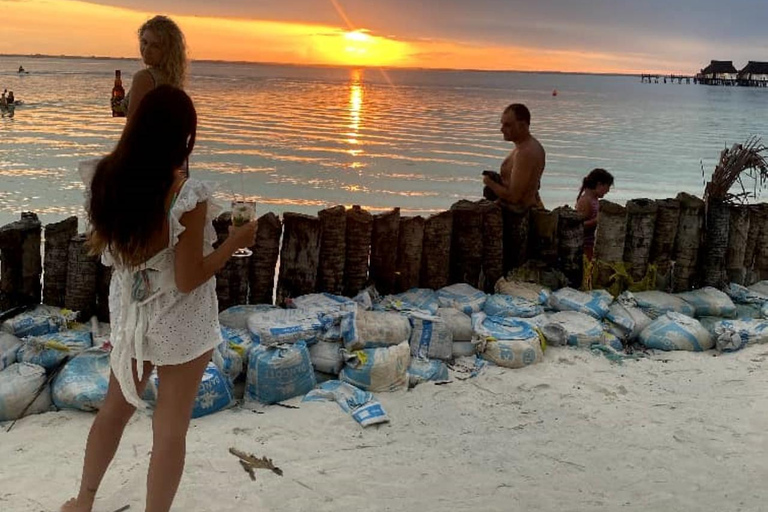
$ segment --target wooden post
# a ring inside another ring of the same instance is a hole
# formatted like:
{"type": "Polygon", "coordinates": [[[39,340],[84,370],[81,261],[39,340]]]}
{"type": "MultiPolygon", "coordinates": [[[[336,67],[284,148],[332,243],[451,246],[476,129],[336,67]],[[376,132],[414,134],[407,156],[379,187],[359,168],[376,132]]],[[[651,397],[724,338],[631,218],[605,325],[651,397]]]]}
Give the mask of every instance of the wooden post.
{"type": "Polygon", "coordinates": [[[521,211],[505,204],[501,204],[504,226],[504,235],[503,239],[504,255],[504,273],[507,273],[525,264],[527,260],[527,255],[529,223],[529,210],[521,211]]]}
{"type": "Polygon", "coordinates": [[[745,249],[744,270],[745,268],[745,285],[750,285],[757,281],[755,269],[755,263],[757,248],[757,240],[762,226],[768,219],[766,209],[763,204],[756,204],[748,206],[750,219],[749,224],[749,229],[745,249]]]}
{"type": "Polygon", "coordinates": [[[0,228],[0,254],[2,254],[2,265],[0,265],[0,306],[4,309],[24,303],[39,303],[41,299],[42,278],[41,241],[41,225],[36,214],[23,211],[19,220],[0,228]]]}
{"type": "Polygon", "coordinates": [[[483,212],[477,203],[466,200],[461,200],[450,207],[453,215],[453,226],[451,238],[450,283],[467,283],[474,287],[479,287],[479,280],[483,257],[483,212]]]}
{"type": "Polygon", "coordinates": [[[64,306],[68,309],[79,312],[79,320],[85,322],[89,320],[95,312],[97,297],[97,284],[99,257],[89,255],[89,250],[86,244],[87,236],[83,233],[71,238],[69,246],[67,281],[64,306]]]}
{"type": "Polygon", "coordinates": [[[254,254],[249,260],[249,303],[254,304],[273,304],[274,300],[276,266],[278,261],[280,248],[280,241],[282,233],[282,224],[278,216],[271,211],[259,217],[255,244],[253,250],[254,254]]]}
{"type": "Polygon", "coordinates": [[[729,235],[730,209],[728,205],[722,201],[710,200],[706,206],[706,228],[704,232],[704,246],[702,268],[702,282],[704,286],[712,286],[718,288],[724,288],[726,277],[725,266],[729,235]]]}
{"type": "Polygon", "coordinates": [[[657,204],[652,199],[635,199],[628,202],[626,206],[627,216],[627,222],[626,235],[623,259],[627,266],[628,274],[634,282],[641,281],[646,275],[657,217],[657,204]]]}
{"type": "Polygon", "coordinates": [[[78,223],[77,217],[73,216],[60,222],[47,224],[44,229],[45,244],[44,249],[44,271],[43,304],[59,307],[64,307],[66,289],[67,273],[67,265],[70,239],[77,235],[78,223]]]}
{"type": "Polygon", "coordinates": [[[760,281],[768,279],[768,221],[768,204],[762,203],[759,205],[760,219],[761,219],[759,233],[757,237],[756,244],[754,251],[754,269],[756,281],[760,281]]]}
{"type": "Polygon", "coordinates": [[[394,290],[397,265],[397,250],[399,235],[400,209],[396,208],[386,213],[374,215],[371,244],[370,279],[375,285],[377,290],[383,295],[391,294],[394,290]]]}
{"type": "Polygon", "coordinates": [[[539,209],[535,209],[530,211],[530,219],[529,254],[530,259],[537,260],[543,263],[548,268],[556,268],[557,264],[558,246],[557,236],[558,214],[556,211],[552,211],[539,209]]]}
{"type": "Polygon", "coordinates": [[[494,293],[496,283],[504,274],[503,215],[500,207],[496,202],[481,200],[479,204],[483,215],[482,238],[482,269],[479,287],[487,293],[494,293]]]}
{"type": "MultiPolygon", "coordinates": [[[[248,297],[248,267],[250,258],[232,257],[216,275],[216,288],[218,299],[218,306],[220,311],[235,305],[246,304],[248,297]]],[[[230,211],[225,211],[216,218],[213,223],[217,234],[216,248],[229,236],[229,228],[232,222],[230,211]]]]}
{"type": "Polygon", "coordinates": [[[365,288],[368,278],[369,259],[373,226],[373,218],[371,214],[356,204],[346,212],[346,237],[344,283],[344,294],[350,297],[354,296],[365,288]]]}
{"type": "Polygon", "coordinates": [[[321,239],[318,274],[317,291],[326,292],[337,295],[342,295],[344,286],[344,275],[346,244],[346,208],[341,205],[322,210],[318,213],[321,229],[321,239]]]}
{"type": "Polygon", "coordinates": [[[557,235],[558,245],[558,265],[568,281],[569,286],[577,289],[581,287],[583,276],[583,247],[584,241],[583,220],[580,214],[568,206],[556,208],[558,219],[558,231],[557,235]]]}
{"type": "MultiPolygon", "coordinates": [[[[627,217],[626,207],[606,200],[599,200],[598,222],[595,240],[593,265],[596,265],[596,272],[593,272],[593,288],[606,289],[614,284],[612,278],[616,272],[615,267],[623,262],[626,237],[627,217]]],[[[616,292],[623,288],[624,283],[620,283],[616,292]]]]}
{"type": "Polygon", "coordinates": [[[728,242],[728,246],[726,254],[726,273],[728,281],[744,285],[746,278],[745,259],[748,240],[748,236],[750,229],[750,212],[748,207],[744,205],[732,205],[730,208],[730,216],[728,242]]]}
{"type": "Polygon", "coordinates": [[[419,281],[423,246],[424,228],[425,222],[423,217],[419,216],[413,217],[401,217],[399,225],[399,236],[398,243],[395,287],[394,292],[399,293],[419,286],[419,281]]]}
{"type": "Polygon", "coordinates": [[[1,258],[0,271],[0,309],[5,310],[23,303],[23,299],[19,292],[22,286],[22,229],[18,221],[0,227],[0,254],[1,258]]]}
{"type": "Polygon", "coordinates": [[[449,285],[449,276],[451,241],[451,236],[453,224],[453,212],[449,210],[429,217],[425,223],[422,258],[422,266],[420,284],[422,288],[430,288],[436,290],[449,285]]]}
{"type": "Polygon", "coordinates": [[[277,305],[283,306],[287,298],[293,298],[315,292],[320,248],[320,222],[317,217],[289,212],[283,216],[284,226],[284,231],[282,247],[280,254],[280,267],[277,291],[277,305]]]}
{"type": "Polygon", "coordinates": [[[679,222],[680,212],[680,205],[678,199],[671,199],[656,200],[657,208],[656,224],[650,254],[650,263],[656,265],[657,273],[656,289],[666,291],[671,289],[671,271],[674,254],[675,240],[679,222]]]}
{"type": "Polygon", "coordinates": [[[704,201],[687,193],[680,193],[677,197],[680,203],[681,210],[675,246],[675,263],[672,289],[676,292],[687,291],[698,286],[699,274],[697,270],[702,236],[704,208],[704,201]]]}

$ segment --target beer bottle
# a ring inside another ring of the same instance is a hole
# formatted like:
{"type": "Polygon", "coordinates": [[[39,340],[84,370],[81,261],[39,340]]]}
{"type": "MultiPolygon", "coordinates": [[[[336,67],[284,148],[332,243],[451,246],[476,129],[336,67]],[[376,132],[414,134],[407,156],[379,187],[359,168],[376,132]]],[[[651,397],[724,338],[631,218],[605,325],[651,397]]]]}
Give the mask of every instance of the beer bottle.
{"type": "Polygon", "coordinates": [[[125,91],[122,84],[121,75],[121,70],[115,70],[115,79],[114,86],[112,90],[111,105],[113,117],[126,117],[125,107],[123,103],[125,96],[125,91]]]}

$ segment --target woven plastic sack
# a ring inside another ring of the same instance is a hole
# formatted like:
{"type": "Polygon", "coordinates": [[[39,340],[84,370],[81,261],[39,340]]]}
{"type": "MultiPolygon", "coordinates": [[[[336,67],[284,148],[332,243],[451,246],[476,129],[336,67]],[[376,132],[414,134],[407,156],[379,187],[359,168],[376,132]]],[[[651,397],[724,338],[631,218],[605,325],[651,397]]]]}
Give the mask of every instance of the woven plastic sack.
{"type": "Polygon", "coordinates": [[[694,316],[697,318],[705,316],[714,316],[724,318],[733,318],[736,314],[736,307],[733,302],[727,294],[713,287],[706,287],[692,291],[679,293],[676,295],[681,298],[694,308],[694,316]]]}
{"type": "Polygon", "coordinates": [[[548,302],[551,290],[537,283],[526,282],[522,281],[510,280],[502,277],[495,283],[495,293],[518,297],[545,306],[548,302]]]}
{"type": "Polygon", "coordinates": [[[607,292],[603,290],[596,290],[588,293],[579,291],[572,288],[563,288],[552,293],[549,299],[549,306],[557,311],[574,311],[586,314],[600,320],[605,317],[614,298],[607,292]]]}
{"type": "Polygon", "coordinates": [[[525,339],[489,341],[486,345],[486,348],[482,354],[482,358],[499,366],[514,369],[518,369],[538,363],[543,360],[543,352],[540,339],[537,335],[535,338],[525,339]]]}
{"type": "Polygon", "coordinates": [[[248,329],[252,335],[253,342],[266,346],[298,342],[303,341],[307,344],[313,344],[324,327],[316,311],[299,309],[274,309],[251,314],[248,318],[248,329]]]}
{"type": "Polygon", "coordinates": [[[430,381],[438,381],[436,382],[447,381],[449,378],[448,369],[444,362],[439,360],[432,360],[412,357],[407,371],[409,380],[409,387],[414,387],[419,384],[430,381]]]}
{"type": "Polygon", "coordinates": [[[481,312],[472,315],[472,323],[475,334],[482,339],[503,340],[523,340],[538,339],[538,335],[535,330],[536,325],[530,321],[508,317],[490,317],[481,312]]]}
{"type": "Polygon", "coordinates": [[[565,345],[583,347],[588,347],[596,343],[601,343],[604,335],[604,331],[601,323],[593,317],[585,314],[573,311],[565,311],[549,315],[548,322],[541,329],[542,332],[548,345],[557,346],[565,345]]]}
{"type": "Polygon", "coordinates": [[[54,404],[61,409],[72,409],[86,411],[94,411],[100,409],[106,397],[110,375],[110,351],[98,347],[85,350],[68,362],[56,377],[51,386],[52,398],[54,404]]]}
{"type": "Polygon", "coordinates": [[[1,371],[17,361],[17,352],[22,344],[21,340],[12,334],[4,332],[0,333],[0,371],[1,371]]]}
{"type": "Polygon", "coordinates": [[[487,296],[483,311],[489,316],[505,316],[523,318],[530,318],[542,314],[544,311],[542,306],[529,300],[509,295],[497,294],[487,296]]]}
{"type": "Polygon", "coordinates": [[[408,383],[407,370],[410,363],[410,347],[406,341],[398,345],[382,348],[365,349],[348,353],[346,357],[346,364],[340,373],[340,380],[347,382],[363,390],[374,392],[387,392],[401,390],[407,388],[408,383]]]}
{"type": "Polygon", "coordinates": [[[43,335],[54,333],[67,328],[68,323],[73,321],[77,318],[77,313],[72,311],[52,306],[42,305],[38,305],[33,310],[22,313],[2,323],[2,330],[9,332],[20,338],[43,335]]]}
{"type": "Polygon", "coordinates": [[[405,292],[394,295],[388,295],[384,297],[373,306],[374,310],[393,311],[408,313],[415,312],[428,315],[436,315],[439,305],[437,293],[433,290],[424,288],[414,288],[405,292]]]}
{"type": "Polygon", "coordinates": [[[732,299],[732,301],[737,304],[757,304],[759,305],[768,302],[768,295],[764,295],[756,291],[751,290],[748,288],[735,283],[729,283],[724,292],[732,299]]]}
{"type": "Polygon", "coordinates": [[[670,351],[674,350],[703,351],[713,348],[715,344],[710,332],[697,320],[679,313],[669,312],[657,318],[645,329],[639,334],[639,341],[648,348],[670,351]]]}
{"type": "Polygon", "coordinates": [[[733,352],[741,349],[750,344],[762,344],[768,342],[768,321],[762,320],[722,320],[715,323],[713,327],[715,338],[716,348],[722,352],[733,352]]]}
{"type": "Polygon", "coordinates": [[[15,363],[0,372],[0,421],[8,421],[20,418],[23,411],[29,406],[25,415],[38,414],[50,410],[52,404],[51,399],[50,387],[46,386],[40,395],[35,399],[35,395],[44,384],[46,380],[45,369],[38,365],[23,363],[15,363]]]}
{"type": "Polygon", "coordinates": [[[440,317],[434,316],[424,315],[420,313],[413,313],[410,318],[412,328],[409,342],[411,349],[411,353],[412,357],[435,359],[448,360],[452,358],[453,342],[453,336],[449,327],[440,317]]]}
{"type": "Polygon", "coordinates": [[[272,305],[259,304],[255,305],[235,305],[219,313],[219,321],[222,326],[237,329],[248,329],[248,317],[253,314],[278,309],[278,308],[272,305]]]}
{"type": "Polygon", "coordinates": [[[451,331],[454,342],[467,342],[472,340],[473,334],[471,318],[470,316],[460,311],[453,308],[439,308],[437,314],[441,318],[442,318],[450,330],[451,331]]]}
{"type": "Polygon", "coordinates": [[[310,360],[314,369],[320,372],[328,374],[338,375],[344,364],[344,357],[342,353],[343,346],[339,343],[328,342],[324,341],[321,341],[309,347],[310,360]]]}
{"type": "Polygon", "coordinates": [[[276,403],[305,394],[314,388],[316,381],[307,346],[302,340],[292,345],[281,345],[270,347],[255,345],[250,349],[245,396],[246,401],[256,401],[266,404],[276,403]]]}
{"type": "Polygon", "coordinates": [[[385,311],[372,311],[358,310],[357,312],[347,315],[342,320],[342,331],[344,347],[348,350],[356,350],[396,345],[409,340],[411,335],[411,324],[408,317],[398,313],[385,311]]]}
{"type": "Polygon", "coordinates": [[[440,307],[452,307],[461,311],[468,315],[481,311],[486,301],[486,294],[466,283],[459,283],[447,286],[437,291],[437,294],[440,307]]]}
{"type": "Polygon", "coordinates": [[[673,312],[685,315],[694,318],[695,308],[679,297],[659,291],[645,291],[636,293],[626,292],[622,293],[617,299],[623,304],[637,306],[651,319],[655,319],[663,315],[668,312],[673,312]]]}
{"type": "Polygon", "coordinates": [[[91,333],[87,331],[63,331],[27,338],[17,352],[17,361],[41,365],[49,371],[57,367],[66,357],[71,357],[91,347],[93,343],[91,333]]]}

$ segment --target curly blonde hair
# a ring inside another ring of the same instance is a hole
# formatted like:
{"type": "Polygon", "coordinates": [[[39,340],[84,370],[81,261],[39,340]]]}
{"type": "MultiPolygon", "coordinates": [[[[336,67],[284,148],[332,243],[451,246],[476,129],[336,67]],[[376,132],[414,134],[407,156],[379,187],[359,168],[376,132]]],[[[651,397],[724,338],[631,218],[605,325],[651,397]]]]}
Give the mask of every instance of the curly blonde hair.
{"type": "Polygon", "coordinates": [[[163,60],[156,68],[161,72],[169,85],[182,88],[186,80],[188,62],[186,52],[186,44],[184,36],[177,24],[167,16],[157,15],[144,23],[138,30],[138,36],[140,40],[145,31],[149,29],[155,33],[161,40],[163,52],[163,60]]]}

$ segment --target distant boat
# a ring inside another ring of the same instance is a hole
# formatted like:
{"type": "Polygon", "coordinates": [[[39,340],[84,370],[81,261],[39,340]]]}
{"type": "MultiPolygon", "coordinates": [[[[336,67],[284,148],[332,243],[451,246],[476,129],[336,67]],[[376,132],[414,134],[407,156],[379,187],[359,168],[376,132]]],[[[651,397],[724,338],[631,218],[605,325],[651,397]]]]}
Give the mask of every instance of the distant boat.
{"type": "Polygon", "coordinates": [[[23,66],[19,66],[18,71],[17,73],[21,75],[22,74],[29,74],[29,72],[24,69],[23,66]]]}

